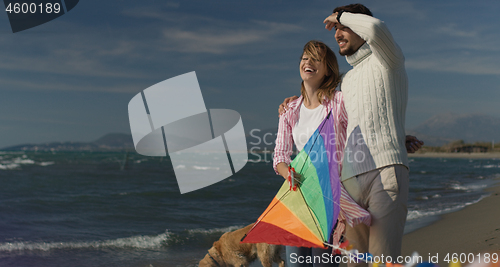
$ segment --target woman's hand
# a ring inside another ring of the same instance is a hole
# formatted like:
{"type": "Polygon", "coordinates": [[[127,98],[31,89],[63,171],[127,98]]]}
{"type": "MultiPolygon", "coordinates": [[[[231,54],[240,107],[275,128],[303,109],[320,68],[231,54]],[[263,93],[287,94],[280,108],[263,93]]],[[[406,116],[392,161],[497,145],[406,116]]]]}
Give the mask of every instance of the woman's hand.
{"type": "Polygon", "coordinates": [[[289,181],[290,184],[290,188],[292,189],[291,179],[289,180],[288,177],[291,177],[293,174],[294,181],[294,185],[295,187],[300,186],[302,176],[298,173],[295,172],[294,168],[290,168],[286,163],[282,162],[281,162],[277,165],[277,169],[279,173],[285,180],[289,181]]]}
{"type": "Polygon", "coordinates": [[[299,187],[300,187],[301,179],[300,180],[301,176],[299,173],[296,173],[294,168],[289,166],[288,176],[287,177],[287,181],[289,182],[290,190],[296,191],[298,186],[299,187]]]}

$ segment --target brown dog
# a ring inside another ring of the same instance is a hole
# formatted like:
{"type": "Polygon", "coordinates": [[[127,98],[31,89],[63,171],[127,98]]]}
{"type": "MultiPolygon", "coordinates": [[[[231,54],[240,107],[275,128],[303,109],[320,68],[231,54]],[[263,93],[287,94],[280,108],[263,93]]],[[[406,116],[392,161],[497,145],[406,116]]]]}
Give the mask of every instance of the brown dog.
{"type": "Polygon", "coordinates": [[[199,267],[247,267],[258,257],[264,267],[272,267],[272,263],[275,262],[279,264],[279,267],[284,267],[285,265],[284,261],[280,256],[282,247],[277,245],[271,245],[264,243],[253,244],[240,242],[243,237],[251,228],[253,224],[250,225],[232,232],[224,233],[218,241],[214,242],[212,247],[208,251],[204,258],[199,262],[199,267]]]}

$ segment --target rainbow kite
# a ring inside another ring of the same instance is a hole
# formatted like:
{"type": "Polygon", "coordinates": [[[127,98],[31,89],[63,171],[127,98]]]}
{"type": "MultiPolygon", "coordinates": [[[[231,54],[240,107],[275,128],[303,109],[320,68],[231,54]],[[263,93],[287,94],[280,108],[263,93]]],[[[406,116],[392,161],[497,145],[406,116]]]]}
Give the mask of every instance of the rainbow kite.
{"type": "Polygon", "coordinates": [[[338,217],[340,208],[339,202],[341,193],[338,166],[336,157],[336,145],[333,117],[330,112],[292,162],[290,166],[302,176],[300,185],[296,191],[290,189],[290,184],[286,180],[268,207],[260,217],[253,227],[241,241],[245,243],[261,243],[305,247],[315,247],[324,248],[328,242],[338,217]]]}

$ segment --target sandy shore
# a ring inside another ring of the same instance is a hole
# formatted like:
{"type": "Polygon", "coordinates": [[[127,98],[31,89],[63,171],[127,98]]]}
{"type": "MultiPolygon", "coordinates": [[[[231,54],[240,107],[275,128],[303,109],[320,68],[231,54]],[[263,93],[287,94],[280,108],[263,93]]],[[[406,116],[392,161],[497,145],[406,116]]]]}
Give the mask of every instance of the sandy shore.
{"type": "Polygon", "coordinates": [[[429,152],[427,153],[420,153],[408,154],[409,159],[410,158],[461,158],[473,158],[496,159],[500,159],[500,153],[445,153],[429,152]]]}
{"type": "Polygon", "coordinates": [[[403,255],[410,255],[415,251],[422,256],[424,261],[429,261],[429,256],[439,256],[432,259],[438,259],[438,263],[441,267],[449,265],[444,260],[447,253],[474,253],[476,258],[478,253],[495,253],[500,257],[500,185],[485,190],[491,193],[490,196],[457,212],[442,215],[440,220],[426,227],[419,229],[404,236],[403,245],[403,255]]]}

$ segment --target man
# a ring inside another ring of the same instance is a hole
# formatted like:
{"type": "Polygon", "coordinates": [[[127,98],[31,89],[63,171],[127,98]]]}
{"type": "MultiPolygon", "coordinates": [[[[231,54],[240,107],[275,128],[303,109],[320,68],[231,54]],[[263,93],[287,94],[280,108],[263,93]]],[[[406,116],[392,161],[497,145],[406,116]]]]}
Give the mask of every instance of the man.
{"type": "Polygon", "coordinates": [[[367,209],[373,217],[371,227],[361,224],[354,227],[347,226],[346,233],[347,238],[360,252],[369,252],[375,255],[391,256],[394,261],[401,253],[401,244],[407,213],[407,203],[409,184],[409,174],[407,154],[405,146],[405,115],[408,93],[408,82],[404,64],[404,55],[383,22],[373,17],[369,9],[360,4],[336,7],[331,15],[324,20],[326,30],[331,30],[335,27],[335,38],[339,46],[339,51],[353,68],[346,73],[341,85],[348,117],[347,133],[349,140],[346,146],[341,179],[346,189],[358,204],[367,209]]]}
{"type": "MultiPolygon", "coordinates": [[[[389,255],[394,262],[400,254],[403,233],[406,220],[409,177],[407,150],[411,153],[419,149],[423,143],[411,136],[405,137],[405,115],[408,93],[408,84],[403,53],[382,21],[373,17],[369,9],[359,3],[335,8],[332,14],[324,20],[326,30],[335,29],[335,38],[339,46],[339,51],[353,68],[346,73],[341,85],[348,117],[347,135],[348,139],[344,153],[341,180],[346,189],[356,202],[369,211],[372,216],[372,223],[370,227],[360,223],[354,227],[347,226],[346,235],[351,244],[361,252],[369,252],[376,256],[384,255],[386,260],[389,255]]],[[[364,262],[348,266],[367,266],[364,262]]]]}

